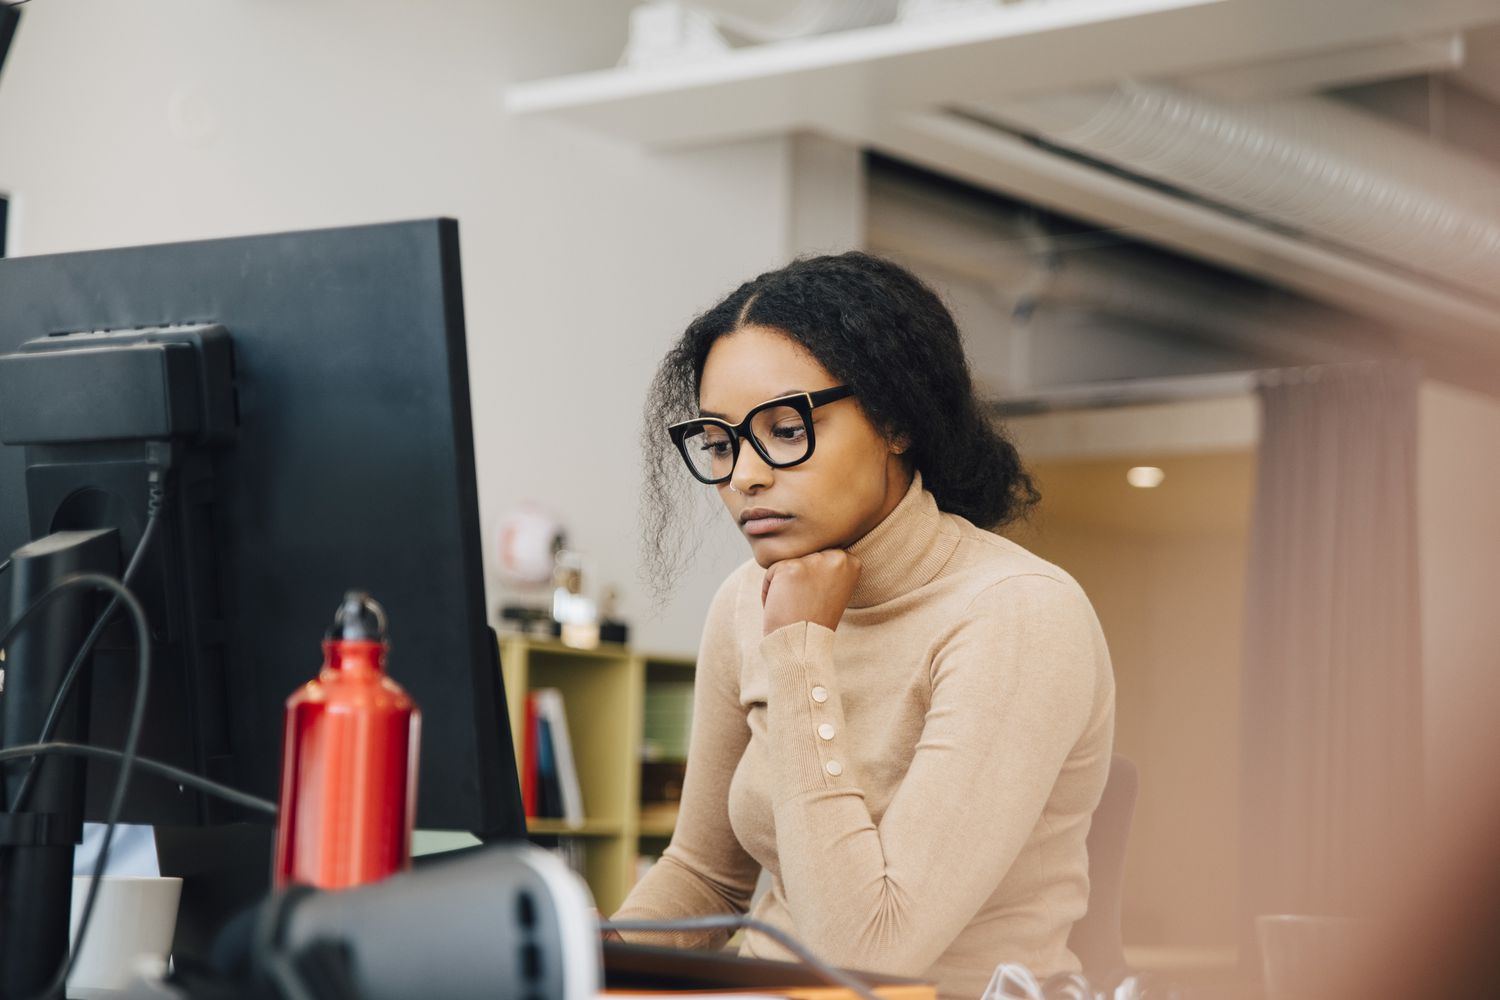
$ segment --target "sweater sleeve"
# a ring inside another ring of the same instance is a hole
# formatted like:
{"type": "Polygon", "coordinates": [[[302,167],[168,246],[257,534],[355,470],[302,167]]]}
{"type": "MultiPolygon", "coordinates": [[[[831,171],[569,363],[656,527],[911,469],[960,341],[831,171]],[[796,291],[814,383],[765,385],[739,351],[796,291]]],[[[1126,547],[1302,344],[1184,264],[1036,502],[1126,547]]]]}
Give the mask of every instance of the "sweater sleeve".
{"type": "MultiPolygon", "coordinates": [[[[733,634],[734,609],[743,575],[738,572],[724,582],[712,603],[703,634],[695,675],[692,729],[679,815],[670,844],[660,859],[633,889],[615,917],[622,920],[670,919],[717,914],[745,914],[759,874],[759,865],[745,853],[731,827],[728,809],[729,785],[751,735],[738,697],[740,656],[733,634]]],[[[683,948],[718,948],[728,940],[729,931],[622,933],[627,940],[683,948]]]]}
{"type": "MultiPolygon", "coordinates": [[[[1038,822],[1063,763],[1091,720],[1099,674],[1096,618],[1082,593],[1046,576],[1017,576],[995,584],[978,596],[937,645],[931,665],[931,699],[912,761],[878,826],[872,819],[843,737],[844,721],[832,658],[834,632],[806,622],[787,626],[766,637],[759,648],[769,675],[768,726],[779,772],[773,787],[774,820],[786,902],[803,943],[840,966],[918,975],[940,957],[997,888],[1038,822]]],[[[859,664],[848,664],[847,676],[858,676],[859,664]]]]}

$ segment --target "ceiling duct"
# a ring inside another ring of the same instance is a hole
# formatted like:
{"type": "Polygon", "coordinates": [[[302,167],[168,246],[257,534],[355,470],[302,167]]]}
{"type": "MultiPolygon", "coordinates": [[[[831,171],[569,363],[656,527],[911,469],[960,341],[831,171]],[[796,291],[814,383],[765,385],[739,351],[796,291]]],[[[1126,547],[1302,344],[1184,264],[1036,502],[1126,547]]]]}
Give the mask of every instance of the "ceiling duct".
{"type": "Polygon", "coordinates": [[[1390,346],[1387,332],[1367,323],[1360,325],[1362,348],[1347,343],[1353,324],[1348,314],[1316,302],[1131,242],[1089,234],[1075,235],[1018,208],[981,207],[970,197],[943,194],[929,185],[893,176],[876,166],[869,177],[866,234],[871,249],[918,261],[987,286],[1009,303],[1052,317],[1084,311],[1108,318],[1099,322],[1122,323],[1224,345],[1250,354],[1302,363],[1354,360],[1390,346]]]}
{"type": "Polygon", "coordinates": [[[1272,226],[1403,268],[1495,301],[1500,300],[1500,170],[1327,98],[1306,97],[1261,103],[1232,103],[1214,100],[1169,85],[1130,83],[1110,89],[987,105],[966,105],[959,111],[964,117],[1037,136],[1053,146],[1272,226]]]}

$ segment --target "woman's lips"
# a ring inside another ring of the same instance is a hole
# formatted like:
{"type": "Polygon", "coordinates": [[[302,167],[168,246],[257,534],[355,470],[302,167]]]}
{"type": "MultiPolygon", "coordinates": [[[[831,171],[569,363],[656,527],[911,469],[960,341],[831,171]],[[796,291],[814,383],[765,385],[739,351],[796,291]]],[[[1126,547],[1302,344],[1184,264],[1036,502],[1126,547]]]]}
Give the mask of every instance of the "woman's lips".
{"type": "Polygon", "coordinates": [[[793,516],[780,511],[764,508],[751,508],[741,512],[739,519],[743,532],[748,535],[755,536],[771,534],[781,530],[793,520],[793,516]]]}
{"type": "Polygon", "coordinates": [[[748,535],[757,536],[771,534],[780,530],[791,522],[792,518],[788,516],[782,517],[770,517],[747,519],[742,525],[742,530],[748,535]]]}

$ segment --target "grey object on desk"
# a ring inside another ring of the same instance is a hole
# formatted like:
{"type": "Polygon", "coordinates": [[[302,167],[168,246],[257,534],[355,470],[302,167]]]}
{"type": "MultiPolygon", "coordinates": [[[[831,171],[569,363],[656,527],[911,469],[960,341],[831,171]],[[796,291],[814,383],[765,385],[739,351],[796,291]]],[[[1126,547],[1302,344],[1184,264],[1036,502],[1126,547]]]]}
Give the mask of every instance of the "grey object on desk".
{"type": "Polygon", "coordinates": [[[596,918],[584,884],[548,852],[524,844],[476,848],[456,853],[452,860],[433,859],[424,867],[357,890],[311,893],[294,904],[284,918],[282,946],[293,952],[328,941],[347,946],[352,977],[363,1000],[466,1000],[476,997],[548,1000],[595,1000],[599,990],[600,948],[596,918]]]}
{"type": "Polygon", "coordinates": [[[230,921],[221,934],[210,961],[170,973],[163,968],[142,971],[120,1000],[474,1000],[597,1000],[601,979],[600,926],[585,884],[548,852],[525,843],[474,847],[420,858],[415,869],[360,888],[327,892],[292,885],[230,921]]]}

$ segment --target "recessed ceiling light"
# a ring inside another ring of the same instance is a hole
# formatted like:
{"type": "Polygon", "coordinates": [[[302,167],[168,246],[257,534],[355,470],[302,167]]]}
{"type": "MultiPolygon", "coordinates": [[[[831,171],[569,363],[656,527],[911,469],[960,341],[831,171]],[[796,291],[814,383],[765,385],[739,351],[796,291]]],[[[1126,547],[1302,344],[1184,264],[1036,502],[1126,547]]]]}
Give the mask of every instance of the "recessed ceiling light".
{"type": "Polygon", "coordinates": [[[1165,475],[1164,471],[1158,467],[1138,466],[1128,470],[1126,474],[1127,482],[1132,486],[1139,488],[1154,488],[1158,486],[1164,481],[1165,475]]]}

